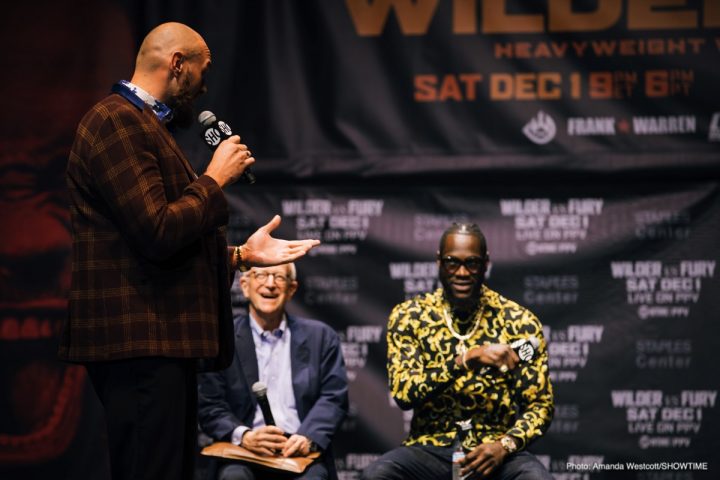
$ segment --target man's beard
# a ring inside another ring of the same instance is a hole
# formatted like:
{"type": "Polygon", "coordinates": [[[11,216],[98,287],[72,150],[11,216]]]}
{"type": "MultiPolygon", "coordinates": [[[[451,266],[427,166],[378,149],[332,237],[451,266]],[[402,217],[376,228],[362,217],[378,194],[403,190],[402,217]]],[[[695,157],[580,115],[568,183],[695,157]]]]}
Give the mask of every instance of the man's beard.
{"type": "Polygon", "coordinates": [[[483,280],[484,274],[472,274],[475,280],[468,294],[460,298],[455,296],[451,285],[453,275],[441,271],[439,276],[444,292],[446,298],[454,310],[462,312],[471,313],[476,309],[480,301],[480,294],[482,290],[483,280]]]}
{"type": "Polygon", "coordinates": [[[192,126],[195,118],[194,101],[196,94],[192,93],[190,87],[190,81],[189,77],[185,77],[180,90],[178,94],[170,98],[167,103],[173,112],[172,119],[168,123],[168,127],[176,127],[186,129],[192,126]]]}

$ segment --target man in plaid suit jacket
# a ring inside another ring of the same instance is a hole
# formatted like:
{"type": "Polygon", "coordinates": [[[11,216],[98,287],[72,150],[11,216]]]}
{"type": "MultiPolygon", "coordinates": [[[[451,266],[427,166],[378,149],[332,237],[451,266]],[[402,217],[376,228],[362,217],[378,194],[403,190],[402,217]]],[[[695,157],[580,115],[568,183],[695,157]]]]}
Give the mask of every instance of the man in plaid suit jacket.
{"type": "Polygon", "coordinates": [[[94,106],[82,119],[70,155],[66,175],[70,196],[73,239],[69,313],[60,342],[59,358],[85,364],[96,392],[105,408],[113,479],[169,479],[192,478],[196,443],[197,361],[202,359],[220,369],[232,360],[233,334],[229,289],[235,269],[286,263],[304,255],[317,241],[283,241],[269,235],[281,222],[277,216],[239,247],[227,248],[224,230],[228,220],[228,205],[221,188],[234,182],[255,159],[236,135],[219,144],[205,173],[198,177],[166,128],[169,121],[185,127],[193,122],[192,101],[206,91],[203,77],[210,65],[210,51],[200,35],[185,25],[170,22],[153,29],[142,43],[131,82],[118,82],[112,94],[94,106]]]}

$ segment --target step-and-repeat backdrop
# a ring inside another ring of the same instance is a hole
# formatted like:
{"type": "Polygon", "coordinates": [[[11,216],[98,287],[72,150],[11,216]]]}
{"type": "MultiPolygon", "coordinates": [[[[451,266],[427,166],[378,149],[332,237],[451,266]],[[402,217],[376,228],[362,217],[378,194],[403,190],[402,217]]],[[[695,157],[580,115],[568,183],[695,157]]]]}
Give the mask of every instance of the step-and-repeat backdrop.
{"type": "MultiPolygon", "coordinates": [[[[549,344],[551,376],[556,392],[556,415],[548,435],[531,447],[558,478],[617,478],[567,465],[609,464],[711,461],[718,419],[716,407],[717,381],[713,373],[718,313],[716,272],[720,197],[716,183],[697,182],[685,184],[631,185],[610,191],[604,186],[572,185],[540,191],[534,186],[427,186],[258,188],[232,197],[235,212],[230,234],[243,239],[275,212],[284,215],[280,236],[322,238],[324,243],[298,264],[300,287],[290,310],[326,321],[340,333],[350,381],[351,412],[336,442],[341,478],[354,478],[366,464],[401,441],[408,430],[412,412],[401,412],[389,396],[385,368],[385,324],[391,307],[408,297],[439,287],[435,254],[442,231],[453,222],[476,222],[486,231],[492,263],[488,285],[533,310],[542,321],[549,344]]],[[[667,478],[706,478],[680,473],[667,478]]],[[[647,478],[647,472],[635,472],[638,478],[647,478]]]]}
{"type": "MultiPolygon", "coordinates": [[[[6,112],[0,120],[0,225],[0,477],[5,478],[107,478],[101,411],[80,367],[62,365],[54,359],[57,332],[65,314],[70,236],[62,175],[75,126],[86,109],[105,94],[116,79],[129,78],[139,40],[154,25],[171,19],[188,23],[204,35],[213,53],[213,68],[207,80],[210,90],[198,108],[212,110],[240,133],[257,157],[257,185],[235,185],[226,192],[233,210],[227,234],[237,243],[277,213],[284,218],[277,236],[320,238],[324,243],[298,264],[300,288],[289,309],[328,323],[341,335],[350,384],[350,412],[334,444],[340,479],[356,479],[367,464],[403,440],[412,417],[389,398],[385,368],[385,325],[391,308],[408,297],[438,287],[435,253],[441,232],[453,222],[476,222],[487,235],[492,264],[488,285],[536,312],[545,328],[557,409],[549,433],[530,447],[559,480],[618,478],[678,480],[716,478],[719,416],[717,405],[720,292],[716,267],[720,252],[720,5],[717,0],[296,0],[189,2],[73,1],[65,3],[43,1],[3,6],[1,35],[11,69],[0,85],[6,112]]],[[[200,173],[210,159],[196,128],[176,136],[200,173]]],[[[243,298],[235,287],[235,308],[243,308],[243,298]]]]}

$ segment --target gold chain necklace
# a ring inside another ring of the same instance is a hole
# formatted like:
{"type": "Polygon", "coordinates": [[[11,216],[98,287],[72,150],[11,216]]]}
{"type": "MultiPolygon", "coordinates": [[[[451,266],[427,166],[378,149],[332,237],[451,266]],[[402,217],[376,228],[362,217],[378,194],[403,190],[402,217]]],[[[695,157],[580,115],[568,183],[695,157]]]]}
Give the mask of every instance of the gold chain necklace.
{"type": "Polygon", "coordinates": [[[460,334],[454,329],[452,319],[448,313],[447,308],[443,308],[443,312],[445,320],[451,335],[459,341],[455,348],[456,354],[463,357],[468,350],[465,341],[472,337],[479,327],[485,307],[484,303],[477,311],[475,318],[475,323],[469,332],[464,335],[460,334]]]}

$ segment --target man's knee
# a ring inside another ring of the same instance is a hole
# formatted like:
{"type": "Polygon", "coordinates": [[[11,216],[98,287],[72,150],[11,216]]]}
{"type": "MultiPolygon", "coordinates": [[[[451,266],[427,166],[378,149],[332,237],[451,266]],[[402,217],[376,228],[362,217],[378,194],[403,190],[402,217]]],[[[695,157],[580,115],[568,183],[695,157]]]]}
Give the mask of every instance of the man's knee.
{"type": "Polygon", "coordinates": [[[525,465],[520,476],[518,477],[519,479],[536,480],[553,480],[553,477],[548,471],[540,462],[525,465]]]}
{"type": "Polygon", "coordinates": [[[507,476],[521,480],[553,480],[552,476],[539,460],[532,454],[528,452],[521,452],[510,458],[508,462],[503,466],[501,478],[507,476]]]}
{"type": "Polygon", "coordinates": [[[328,470],[324,463],[314,463],[308,468],[304,474],[298,477],[297,476],[297,480],[327,480],[330,478],[328,470]]]}
{"type": "Polygon", "coordinates": [[[380,458],[366,467],[361,474],[361,480],[390,480],[401,479],[397,466],[394,462],[380,458]]]}

